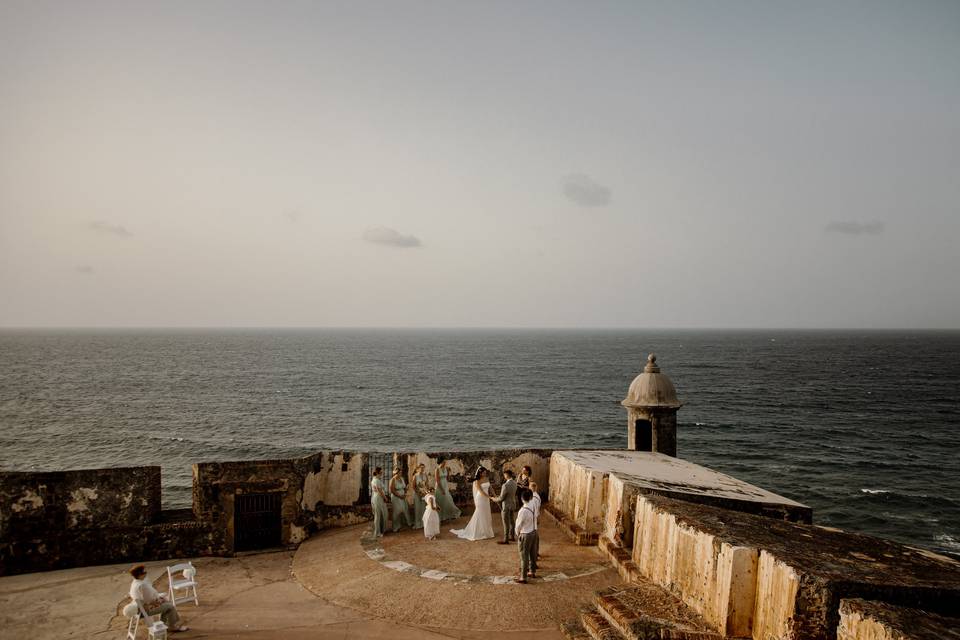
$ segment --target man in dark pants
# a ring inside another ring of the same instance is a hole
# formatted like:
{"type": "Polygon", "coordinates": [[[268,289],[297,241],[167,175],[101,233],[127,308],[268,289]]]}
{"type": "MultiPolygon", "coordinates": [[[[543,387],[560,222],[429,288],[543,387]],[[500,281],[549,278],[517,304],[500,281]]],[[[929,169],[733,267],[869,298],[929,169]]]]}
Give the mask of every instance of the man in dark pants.
{"type": "Polygon", "coordinates": [[[513,540],[517,509],[517,487],[512,470],[507,469],[503,471],[504,480],[499,497],[492,498],[500,504],[503,529],[503,540],[498,544],[507,544],[513,540]]]}
{"type": "Polygon", "coordinates": [[[535,513],[529,503],[532,497],[532,492],[526,488],[521,494],[521,498],[524,504],[518,512],[516,521],[515,530],[518,542],[518,549],[520,557],[520,576],[515,581],[522,584],[526,584],[528,575],[532,578],[536,578],[536,557],[533,555],[537,537],[535,513]]]}

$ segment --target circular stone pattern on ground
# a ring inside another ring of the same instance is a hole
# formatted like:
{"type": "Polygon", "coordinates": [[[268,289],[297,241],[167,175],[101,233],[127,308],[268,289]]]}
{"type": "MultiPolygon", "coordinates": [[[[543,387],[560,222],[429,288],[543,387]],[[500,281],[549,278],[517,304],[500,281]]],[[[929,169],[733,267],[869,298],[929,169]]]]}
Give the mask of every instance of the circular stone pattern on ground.
{"type": "MultiPolygon", "coordinates": [[[[408,531],[375,539],[369,528],[361,537],[361,544],[368,557],[393,570],[437,581],[500,584],[512,584],[519,572],[519,553],[515,542],[505,545],[497,544],[498,538],[478,541],[463,540],[450,533],[450,529],[463,529],[466,525],[467,517],[450,523],[445,523],[437,540],[427,540],[421,535],[411,535],[408,531]]],[[[541,528],[541,555],[545,557],[537,577],[545,582],[577,578],[605,570],[608,566],[601,563],[594,549],[564,544],[565,540],[556,538],[562,533],[552,526],[541,528]],[[551,562],[552,557],[559,549],[558,543],[567,548],[551,562]]]]}
{"type": "Polygon", "coordinates": [[[473,542],[458,539],[448,530],[465,526],[466,518],[443,524],[439,540],[427,541],[419,530],[408,530],[376,540],[368,536],[369,524],[324,532],[302,543],[293,561],[293,575],[314,594],[331,602],[404,623],[440,628],[468,630],[512,630],[557,628],[559,622],[576,617],[579,607],[589,602],[594,591],[620,582],[617,573],[605,565],[596,547],[578,547],[567,541],[560,530],[544,519],[541,523],[541,549],[540,576],[551,576],[550,581],[540,578],[525,585],[513,583],[519,564],[516,544],[498,545],[495,539],[473,542]]]}

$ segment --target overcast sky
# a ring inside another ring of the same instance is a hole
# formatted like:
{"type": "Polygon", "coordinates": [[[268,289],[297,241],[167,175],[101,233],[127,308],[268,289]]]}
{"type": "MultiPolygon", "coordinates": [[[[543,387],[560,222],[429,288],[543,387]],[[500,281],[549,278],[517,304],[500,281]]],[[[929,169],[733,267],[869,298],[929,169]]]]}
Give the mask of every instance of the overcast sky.
{"type": "Polygon", "coordinates": [[[941,2],[399,2],[22,2],[0,1],[0,326],[466,326],[599,327],[960,327],[960,2],[941,2]]]}

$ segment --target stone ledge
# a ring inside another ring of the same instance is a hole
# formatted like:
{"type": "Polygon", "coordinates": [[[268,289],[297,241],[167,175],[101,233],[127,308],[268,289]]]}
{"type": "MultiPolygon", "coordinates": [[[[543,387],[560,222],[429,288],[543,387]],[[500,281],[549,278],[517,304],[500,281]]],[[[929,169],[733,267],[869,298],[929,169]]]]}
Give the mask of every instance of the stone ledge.
{"type": "Polygon", "coordinates": [[[642,581],[632,585],[612,587],[595,593],[594,603],[599,613],[627,640],[667,639],[674,640],[721,640],[724,636],[713,629],[693,610],[663,588],[648,582],[642,581]]]}
{"type": "Polygon", "coordinates": [[[589,640],[590,636],[584,628],[579,619],[561,623],[560,628],[563,635],[569,640],[589,640]]]}
{"type": "Polygon", "coordinates": [[[545,513],[553,519],[558,527],[569,537],[574,544],[581,546],[591,546],[596,545],[599,538],[599,534],[586,532],[582,527],[571,520],[556,508],[547,503],[542,506],[542,513],[545,513]]]}
{"type": "Polygon", "coordinates": [[[587,632],[588,636],[594,640],[623,640],[623,636],[610,623],[600,612],[595,609],[591,608],[581,611],[579,618],[583,628],[587,632]]]}
{"type": "Polygon", "coordinates": [[[600,536],[598,543],[599,548],[617,571],[623,581],[627,583],[632,583],[637,582],[642,579],[642,575],[636,564],[632,559],[630,553],[605,536],[600,536]]]}
{"type": "Polygon", "coordinates": [[[857,599],[843,599],[840,604],[840,624],[838,628],[837,640],[960,640],[960,619],[946,617],[912,608],[900,607],[880,602],[857,599]]]}

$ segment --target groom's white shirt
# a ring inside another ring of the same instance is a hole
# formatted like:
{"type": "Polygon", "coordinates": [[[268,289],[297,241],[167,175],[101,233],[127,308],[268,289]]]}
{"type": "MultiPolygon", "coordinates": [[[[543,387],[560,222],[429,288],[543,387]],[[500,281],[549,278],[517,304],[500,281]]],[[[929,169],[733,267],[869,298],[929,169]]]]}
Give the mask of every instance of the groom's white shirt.
{"type": "Polygon", "coordinates": [[[534,510],[533,506],[528,502],[518,511],[515,529],[515,533],[517,536],[529,534],[536,530],[536,526],[534,510]]]}

